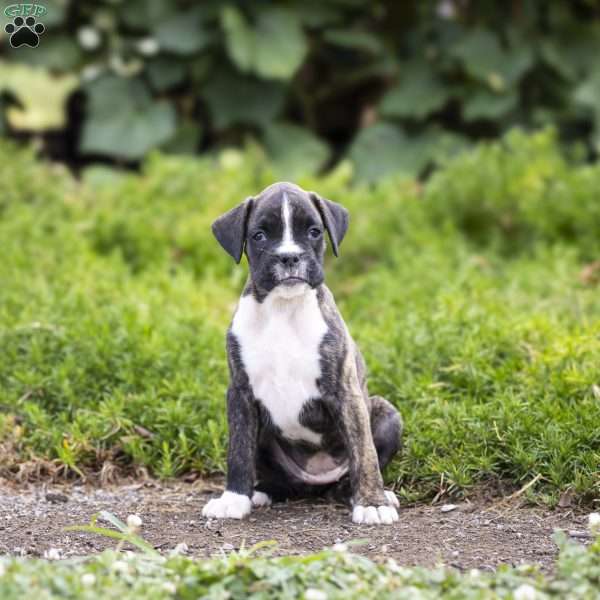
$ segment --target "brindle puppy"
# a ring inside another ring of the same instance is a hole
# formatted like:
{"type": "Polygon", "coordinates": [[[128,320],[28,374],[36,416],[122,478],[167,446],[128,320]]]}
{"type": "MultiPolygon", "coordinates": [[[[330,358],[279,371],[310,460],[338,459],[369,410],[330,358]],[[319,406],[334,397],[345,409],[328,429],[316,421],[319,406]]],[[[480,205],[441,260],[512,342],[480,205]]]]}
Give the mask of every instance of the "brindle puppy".
{"type": "Polygon", "coordinates": [[[324,283],[323,259],[326,245],[324,234],[327,230],[335,256],[348,227],[348,213],[344,207],[289,183],[276,183],[255,197],[251,197],[216,220],[212,229],[221,246],[239,263],[245,250],[251,272],[226,337],[230,378],[227,400],[229,430],[228,467],[226,491],[203,508],[203,516],[214,518],[243,518],[249,514],[252,506],[269,505],[271,501],[335,491],[352,501],[352,518],[355,523],[390,524],[398,520],[396,495],[384,490],[381,471],[401,446],[402,420],[397,410],[385,398],[368,395],[364,361],[336,306],[332,294],[324,283]]]}

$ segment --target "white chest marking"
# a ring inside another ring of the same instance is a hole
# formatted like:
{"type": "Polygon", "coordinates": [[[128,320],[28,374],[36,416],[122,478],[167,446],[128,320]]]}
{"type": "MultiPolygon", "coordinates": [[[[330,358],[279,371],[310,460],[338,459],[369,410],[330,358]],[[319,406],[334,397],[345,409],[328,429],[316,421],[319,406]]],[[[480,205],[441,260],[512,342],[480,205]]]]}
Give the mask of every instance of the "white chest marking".
{"type": "Polygon", "coordinates": [[[321,375],[319,347],[327,328],[319,307],[315,290],[309,288],[300,295],[290,298],[280,296],[275,288],[260,305],[251,295],[242,297],[233,320],[232,331],[240,343],[241,357],[255,396],[269,412],[272,420],[281,430],[285,437],[294,440],[305,440],[316,444],[320,443],[321,435],[301,425],[299,421],[300,412],[307,401],[321,396],[315,382],[321,375]]]}
{"type": "Polygon", "coordinates": [[[283,192],[282,217],[284,227],[282,240],[276,250],[277,254],[294,253],[302,252],[302,249],[295,243],[293,236],[292,217],[290,204],[287,195],[283,192]]]}

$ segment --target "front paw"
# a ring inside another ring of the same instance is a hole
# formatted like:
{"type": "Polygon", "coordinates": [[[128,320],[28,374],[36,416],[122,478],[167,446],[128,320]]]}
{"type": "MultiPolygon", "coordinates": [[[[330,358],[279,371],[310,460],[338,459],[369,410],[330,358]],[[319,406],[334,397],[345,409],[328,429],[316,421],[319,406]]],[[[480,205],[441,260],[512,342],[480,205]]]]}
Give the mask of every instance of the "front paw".
{"type": "Polygon", "coordinates": [[[229,491],[224,491],[221,497],[210,500],[203,508],[202,513],[203,517],[222,519],[228,518],[233,519],[242,519],[250,514],[252,506],[251,500],[248,496],[229,491]]]}
{"type": "Polygon", "coordinates": [[[394,507],[399,508],[400,504],[398,499],[396,495],[393,491],[385,490],[384,492],[389,505],[394,507]]]}
{"type": "Polygon", "coordinates": [[[395,507],[390,505],[374,506],[355,505],[353,509],[352,518],[353,522],[357,524],[391,524],[399,520],[399,516],[395,507]]]}

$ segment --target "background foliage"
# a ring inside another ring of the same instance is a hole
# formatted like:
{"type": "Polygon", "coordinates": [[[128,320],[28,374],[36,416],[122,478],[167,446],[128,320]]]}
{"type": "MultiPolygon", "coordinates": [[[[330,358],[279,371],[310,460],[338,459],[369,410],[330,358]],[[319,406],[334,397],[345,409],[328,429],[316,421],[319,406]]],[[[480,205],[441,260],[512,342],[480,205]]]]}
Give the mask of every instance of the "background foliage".
{"type": "MultiPolygon", "coordinates": [[[[578,499],[592,501],[600,490],[600,294],[600,203],[600,165],[568,165],[550,131],[529,137],[515,131],[498,143],[485,144],[448,162],[422,186],[399,175],[372,187],[350,185],[352,172],[343,164],[325,177],[301,177],[299,183],[347,206],[353,218],[339,258],[328,265],[328,281],[350,329],[364,353],[370,372],[370,391],[385,396],[401,410],[406,424],[405,450],[387,471],[387,481],[408,499],[466,494],[474,485],[492,481],[519,487],[537,477],[530,497],[553,504],[569,488],[578,499]]],[[[204,474],[223,470],[226,444],[225,391],[227,380],[224,334],[246,275],[215,242],[209,225],[216,216],[273,181],[272,167],[255,148],[244,153],[228,150],[213,158],[176,157],[155,153],[144,162],[140,175],[94,167],[75,181],[62,166],[38,164],[32,154],[0,143],[0,237],[3,249],[0,282],[0,475],[23,479],[45,471],[53,475],[98,474],[103,478],[144,467],[161,478],[194,471],[204,474]]]]}
{"type": "Polygon", "coordinates": [[[565,142],[581,141],[579,152],[595,157],[600,145],[600,18],[600,3],[596,0],[545,2],[527,0],[463,2],[459,0],[363,2],[359,0],[216,1],[108,0],[93,2],[47,0],[46,32],[38,49],[10,49],[4,32],[0,81],[5,131],[12,135],[42,135],[47,153],[77,163],[104,159],[135,165],[149,150],[160,148],[168,152],[191,153],[238,144],[249,138],[257,140],[272,157],[276,175],[291,178],[330,167],[344,157],[353,160],[356,178],[374,180],[392,172],[423,173],[429,166],[469,145],[472,141],[497,135],[516,125],[535,128],[552,122],[565,142]]]}

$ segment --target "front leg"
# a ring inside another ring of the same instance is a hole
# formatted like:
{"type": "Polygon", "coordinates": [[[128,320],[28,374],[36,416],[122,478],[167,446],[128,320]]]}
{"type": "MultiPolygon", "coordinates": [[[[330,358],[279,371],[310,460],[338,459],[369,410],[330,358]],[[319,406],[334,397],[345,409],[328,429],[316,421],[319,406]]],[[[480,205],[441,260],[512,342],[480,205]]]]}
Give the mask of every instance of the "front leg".
{"type": "Polygon", "coordinates": [[[251,499],[254,491],[258,422],[256,407],[251,391],[245,386],[238,386],[230,385],[227,394],[227,409],[229,433],[229,440],[227,460],[227,480],[226,489],[220,497],[209,501],[205,506],[202,512],[203,516],[210,518],[226,518],[241,519],[250,514],[252,506],[251,499]]]}
{"type": "Polygon", "coordinates": [[[398,513],[385,493],[376,450],[371,430],[370,417],[365,399],[353,364],[347,360],[345,365],[340,396],[335,400],[341,428],[346,444],[349,460],[349,473],[352,492],[353,522],[361,524],[391,524],[399,519],[398,513]]]}

